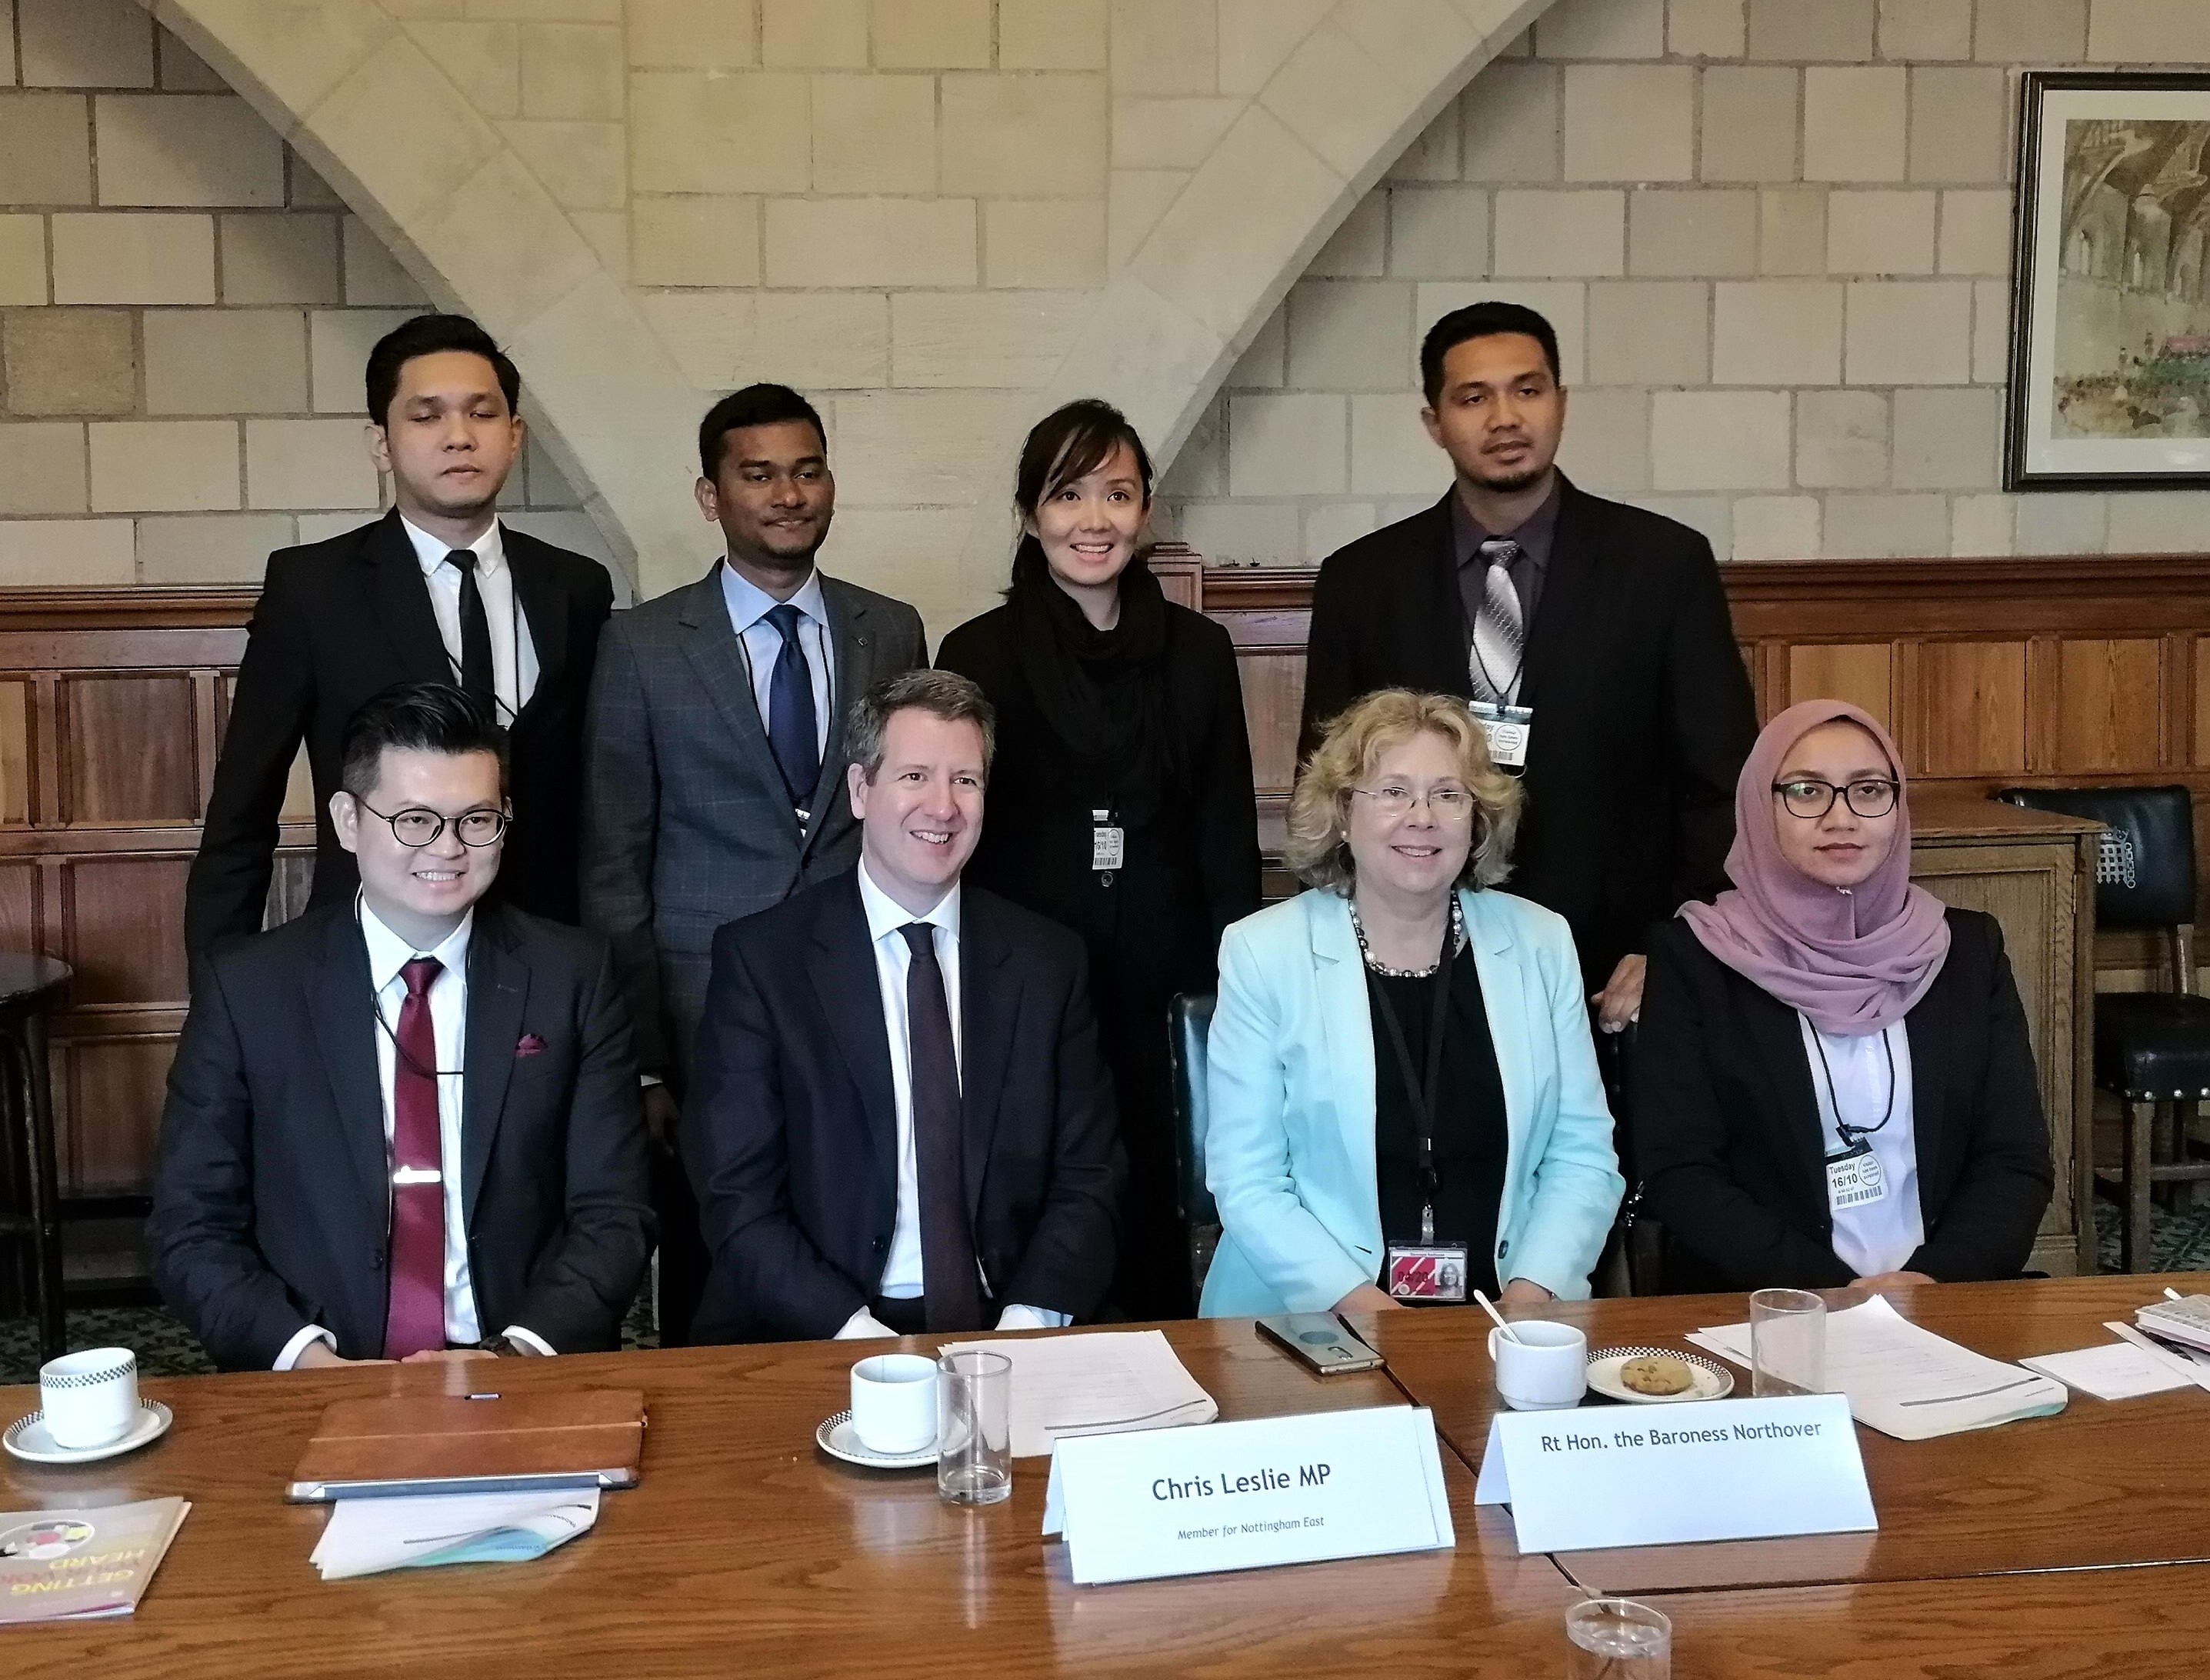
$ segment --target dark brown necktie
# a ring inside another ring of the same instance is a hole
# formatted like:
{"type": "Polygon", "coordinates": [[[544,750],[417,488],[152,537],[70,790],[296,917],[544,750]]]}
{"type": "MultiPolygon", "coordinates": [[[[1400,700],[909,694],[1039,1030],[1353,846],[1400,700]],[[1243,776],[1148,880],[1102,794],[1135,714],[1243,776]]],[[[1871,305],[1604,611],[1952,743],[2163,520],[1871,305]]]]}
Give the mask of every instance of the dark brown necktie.
{"type": "Polygon", "coordinates": [[[915,922],[900,928],[911,952],[907,984],[907,1010],[911,1072],[912,1120],[918,1181],[926,1328],[931,1332],[985,1329],[981,1286],[969,1214],[963,1160],[963,1131],[959,1075],[945,982],[929,923],[915,922]]]}

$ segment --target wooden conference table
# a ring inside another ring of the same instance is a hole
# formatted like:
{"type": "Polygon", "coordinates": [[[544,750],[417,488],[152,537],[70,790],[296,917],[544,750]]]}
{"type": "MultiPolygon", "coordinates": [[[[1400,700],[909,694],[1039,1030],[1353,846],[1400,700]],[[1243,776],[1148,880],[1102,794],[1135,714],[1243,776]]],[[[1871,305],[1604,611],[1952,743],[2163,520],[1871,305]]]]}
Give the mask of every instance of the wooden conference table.
{"type": "MultiPolygon", "coordinates": [[[[133,1622],[0,1629],[14,1672],[63,1669],[189,1680],[299,1674],[949,1677],[1074,1675],[1537,1677],[1565,1672],[1562,1611],[1587,1588],[1635,1592],[1674,1617],[1676,1677],[1822,1677],[1827,1679],[2199,1674],[2210,1619],[2210,1393],[2194,1388],[2110,1405],[2077,1396],[2062,1416],[1931,1442],[1899,1443],[1860,1429],[1881,1532],[1870,1536],[1520,1557],[1506,1512],[1470,1503],[1494,1391],[1476,1309],[1384,1314],[1369,1321],[1391,1372],[1318,1380],[1232,1320],[1167,1326],[1178,1354],[1230,1419],[1417,1401],[1436,1412],[1459,1543],[1454,1551],[1098,1588],[1070,1586],[1062,1547],[1039,1538],[1046,1461],[1019,1460],[1013,1498],[987,1511],[940,1505],[930,1476],[856,1471],[818,1452],[814,1426],[843,1405],[851,1345],[827,1343],[145,1382],[177,1415],[170,1436],[138,1455],[75,1470],[0,1464],[0,1509],[184,1495],[195,1508],[133,1622]],[[322,1583],[307,1561],[324,1514],[282,1503],[282,1489],[322,1407],[335,1398],[474,1386],[493,1368],[502,1391],[586,1385],[643,1388],[650,1417],[641,1487],[605,1497],[595,1532],[540,1562],[322,1583]]],[[[2122,1278],[1928,1288],[1893,1297],[1907,1316],[1999,1357],[2092,1345],[2168,1280],[2122,1278]]],[[[1744,1316],[1741,1296],[1610,1301],[1553,1308],[1604,1343],[1679,1345],[1682,1332],[1744,1316]]],[[[35,1388],[0,1389],[0,1419],[35,1406],[35,1388]]]]}

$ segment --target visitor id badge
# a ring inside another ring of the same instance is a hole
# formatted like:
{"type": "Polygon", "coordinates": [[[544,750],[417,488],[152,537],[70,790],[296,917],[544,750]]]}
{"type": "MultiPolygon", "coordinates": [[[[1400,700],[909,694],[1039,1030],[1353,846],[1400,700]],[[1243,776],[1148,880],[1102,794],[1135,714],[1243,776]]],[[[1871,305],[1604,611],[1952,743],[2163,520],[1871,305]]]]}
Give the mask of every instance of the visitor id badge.
{"type": "Polygon", "coordinates": [[[1466,1299],[1466,1248],[1461,1244],[1422,1246],[1392,1244],[1386,1249],[1387,1293],[1394,1299],[1439,1302],[1464,1302],[1466,1299]]]}
{"type": "Polygon", "coordinates": [[[1886,1194],[1884,1177],[1878,1160],[1867,1143],[1860,1141],[1852,1148],[1825,1160],[1831,1212],[1837,1212],[1875,1203],[1886,1194]]]}
{"type": "Polygon", "coordinates": [[[1531,738],[1531,708],[1474,701],[1470,709],[1483,731],[1491,760],[1499,769],[1525,770],[1531,738]]]}
{"type": "Polygon", "coordinates": [[[1110,811],[1093,810],[1093,871],[1117,871],[1124,867],[1125,830],[1112,823],[1110,811]]]}

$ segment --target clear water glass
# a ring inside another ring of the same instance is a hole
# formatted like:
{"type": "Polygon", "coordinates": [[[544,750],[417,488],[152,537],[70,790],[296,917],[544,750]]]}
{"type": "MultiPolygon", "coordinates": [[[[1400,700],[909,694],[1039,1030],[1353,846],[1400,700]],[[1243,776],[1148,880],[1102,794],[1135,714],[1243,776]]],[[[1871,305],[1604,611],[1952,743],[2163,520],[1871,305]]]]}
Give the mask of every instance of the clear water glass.
{"type": "Polygon", "coordinates": [[[942,1501],[960,1505],[990,1505],[1009,1498],[1011,1490],[1011,1361],[1002,1354],[974,1349],[944,1351],[938,1361],[938,1488],[942,1501]]]}
{"type": "Polygon", "coordinates": [[[1766,1288],[1750,1295],[1753,1391],[1755,1398],[1791,1397],[1825,1393],[1826,1305],[1821,1297],[1808,1290],[1766,1288]]]}
{"type": "Polygon", "coordinates": [[[1621,1598],[1597,1598],[1575,1604],[1567,1611],[1566,1624],[1571,1655],[1570,1680],[1670,1680],[1670,1623],[1664,1614],[1639,1603],[1621,1598]]]}

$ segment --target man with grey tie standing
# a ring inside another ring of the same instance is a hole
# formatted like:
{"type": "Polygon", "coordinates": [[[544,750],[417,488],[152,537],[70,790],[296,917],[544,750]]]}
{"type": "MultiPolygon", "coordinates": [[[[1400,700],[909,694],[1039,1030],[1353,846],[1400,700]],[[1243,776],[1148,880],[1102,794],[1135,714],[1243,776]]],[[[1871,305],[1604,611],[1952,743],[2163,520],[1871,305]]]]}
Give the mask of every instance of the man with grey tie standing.
{"type": "Polygon", "coordinates": [[[1753,698],[1709,541],[1677,521],[1580,491],[1555,465],[1568,411],[1555,330],[1536,311],[1501,300],[1472,304],[1438,319],[1422,345],[1422,423],[1454,470],[1454,484],[1434,506],[1356,541],[1325,560],[1315,583],[1308,643],[1301,757],[1317,743],[1325,722],[1365,692],[1397,686],[1464,696],[1482,722],[1497,764],[1524,777],[1527,809],[1513,851],[1510,891],[1561,914],[1571,926],[1599,1028],[1617,1033],[1639,1012],[1647,935],[1685,901],[1724,889],[1736,782],[1756,731],[1753,698]]]}
{"type": "Polygon", "coordinates": [[[842,794],[848,757],[842,709],[874,681],[927,662],[921,622],[912,606],[820,574],[813,563],[833,522],[835,490],[820,415],[801,395],[780,384],[755,384],[716,402],[700,424],[698,507],[723,532],[727,558],[699,581],[614,616],[601,640],[584,734],[581,891],[584,924],[608,936],[631,1009],[655,1151],[655,1195],[661,1222],[659,1327],[665,1344],[685,1342],[706,1266],[680,1158],[680,1110],[716,929],[851,867],[859,855],[860,831],[842,794]]]}

